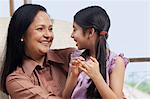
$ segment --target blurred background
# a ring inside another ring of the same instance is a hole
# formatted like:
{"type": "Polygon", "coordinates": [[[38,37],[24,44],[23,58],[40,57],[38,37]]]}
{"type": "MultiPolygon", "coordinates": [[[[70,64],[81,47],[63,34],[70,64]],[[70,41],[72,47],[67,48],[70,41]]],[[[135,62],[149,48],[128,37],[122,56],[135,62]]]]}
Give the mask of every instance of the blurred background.
{"type": "Polygon", "coordinates": [[[49,14],[54,20],[54,36],[55,36],[53,44],[51,48],[56,48],[75,47],[75,44],[73,40],[70,36],[72,31],[72,27],[73,17],[76,12],[85,7],[93,5],[98,5],[104,8],[107,12],[110,17],[111,23],[111,28],[110,28],[108,40],[109,48],[113,51],[117,53],[124,53],[125,56],[131,59],[131,61],[128,65],[126,69],[124,89],[125,94],[127,97],[127,99],[150,99],[150,1],[148,0],[0,0],[0,57],[1,57],[0,61],[2,61],[2,57],[3,57],[5,49],[4,50],[5,42],[7,34],[7,30],[8,24],[12,14],[17,8],[25,3],[30,3],[43,5],[47,9],[49,14]]]}

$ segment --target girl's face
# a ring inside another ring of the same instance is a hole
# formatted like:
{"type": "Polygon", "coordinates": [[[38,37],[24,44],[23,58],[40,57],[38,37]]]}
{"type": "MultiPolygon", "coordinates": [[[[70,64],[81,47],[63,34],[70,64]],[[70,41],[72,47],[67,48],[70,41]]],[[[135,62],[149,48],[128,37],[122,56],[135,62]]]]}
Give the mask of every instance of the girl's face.
{"type": "Polygon", "coordinates": [[[79,50],[86,49],[88,48],[88,42],[89,44],[88,39],[88,34],[84,33],[86,34],[84,34],[83,30],[79,25],[74,22],[73,25],[73,31],[71,35],[71,36],[74,40],[76,42],[76,46],[77,46],[79,50]]]}
{"type": "Polygon", "coordinates": [[[39,11],[35,17],[33,21],[28,28],[24,36],[22,37],[24,41],[25,47],[25,52],[28,56],[28,54],[31,55],[45,55],[49,49],[50,45],[51,46],[53,39],[54,35],[53,37],[52,26],[52,22],[50,18],[47,13],[46,13],[43,11],[39,11]]]}

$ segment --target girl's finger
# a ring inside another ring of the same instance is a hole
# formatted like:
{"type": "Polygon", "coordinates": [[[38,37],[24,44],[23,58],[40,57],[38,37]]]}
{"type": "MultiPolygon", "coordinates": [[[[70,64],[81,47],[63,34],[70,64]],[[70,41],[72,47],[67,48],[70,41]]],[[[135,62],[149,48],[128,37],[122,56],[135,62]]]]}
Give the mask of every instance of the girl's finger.
{"type": "Polygon", "coordinates": [[[79,66],[80,70],[86,73],[87,73],[87,69],[81,66],[79,66]]]}
{"type": "Polygon", "coordinates": [[[98,63],[97,59],[91,56],[90,57],[90,58],[93,62],[98,63]]]}
{"type": "Polygon", "coordinates": [[[79,60],[77,61],[81,64],[80,68],[81,66],[87,70],[89,69],[89,68],[88,64],[84,61],[79,60]]]}
{"type": "Polygon", "coordinates": [[[85,61],[85,57],[84,59],[81,55],[80,57],[77,58],[81,60],[81,61],[85,61]]]}
{"type": "Polygon", "coordinates": [[[74,60],[72,60],[71,64],[75,66],[78,66],[79,64],[80,63],[76,60],[78,59],[74,60]]]}

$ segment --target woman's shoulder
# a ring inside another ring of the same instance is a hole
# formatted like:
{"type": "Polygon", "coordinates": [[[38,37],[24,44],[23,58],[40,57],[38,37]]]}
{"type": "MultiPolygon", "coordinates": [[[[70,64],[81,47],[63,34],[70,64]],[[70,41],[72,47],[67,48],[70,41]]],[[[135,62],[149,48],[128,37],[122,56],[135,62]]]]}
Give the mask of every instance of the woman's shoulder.
{"type": "Polygon", "coordinates": [[[21,78],[25,78],[26,76],[26,75],[23,71],[21,67],[17,67],[17,69],[15,71],[8,75],[6,81],[8,82],[14,80],[15,81],[17,79],[21,78]]]}
{"type": "Polygon", "coordinates": [[[66,71],[68,71],[69,64],[71,57],[70,59],[71,53],[72,53],[76,50],[78,49],[70,47],[69,48],[55,49],[50,49],[48,53],[48,59],[49,59],[55,62],[60,62],[66,65],[64,67],[66,71]]]}
{"type": "Polygon", "coordinates": [[[74,50],[78,50],[76,48],[72,47],[68,47],[66,48],[53,49],[50,49],[50,51],[65,51],[74,50]]]}

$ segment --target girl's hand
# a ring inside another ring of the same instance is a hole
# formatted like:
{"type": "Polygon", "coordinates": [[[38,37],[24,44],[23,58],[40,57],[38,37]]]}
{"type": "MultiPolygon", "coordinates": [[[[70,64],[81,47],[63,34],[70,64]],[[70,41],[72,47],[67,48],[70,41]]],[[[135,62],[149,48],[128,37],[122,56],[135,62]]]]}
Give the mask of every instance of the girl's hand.
{"type": "Polygon", "coordinates": [[[92,77],[95,77],[99,75],[100,75],[99,64],[97,60],[95,59],[97,58],[89,57],[91,58],[87,61],[85,61],[77,60],[79,61],[81,65],[78,67],[83,71],[92,79],[94,78],[92,77]]]}
{"type": "Polygon", "coordinates": [[[82,61],[86,60],[82,57],[78,57],[78,58],[71,60],[70,64],[70,68],[72,75],[73,76],[78,77],[78,76],[81,71],[79,67],[81,66],[81,64],[78,60],[82,61]]]}

